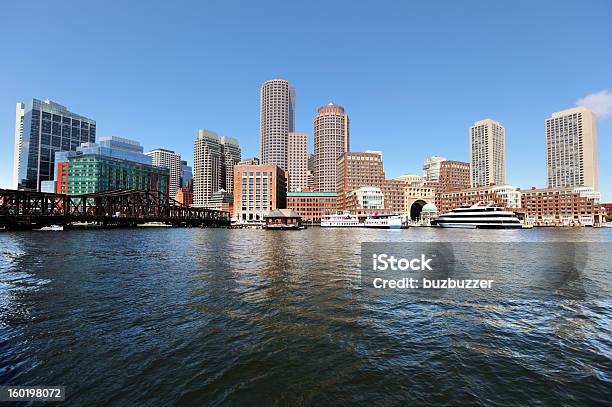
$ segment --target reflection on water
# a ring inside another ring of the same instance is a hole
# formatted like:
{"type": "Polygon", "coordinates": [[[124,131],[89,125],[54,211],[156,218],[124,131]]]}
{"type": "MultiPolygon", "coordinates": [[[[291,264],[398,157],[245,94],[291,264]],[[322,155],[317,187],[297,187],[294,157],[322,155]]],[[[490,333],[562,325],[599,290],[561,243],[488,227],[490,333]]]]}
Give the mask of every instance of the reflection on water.
{"type": "MultiPolygon", "coordinates": [[[[562,277],[567,290],[558,290],[553,297],[516,297],[501,295],[455,298],[448,296],[421,298],[399,295],[375,296],[354,287],[360,275],[360,242],[478,241],[483,242],[612,241],[612,231],[601,229],[544,229],[508,231],[445,230],[425,228],[394,231],[310,229],[294,232],[252,230],[192,229],[128,230],[0,233],[0,382],[18,385],[66,385],[70,405],[265,404],[441,404],[604,404],[612,388],[610,373],[612,346],[610,331],[611,303],[609,297],[593,296],[592,287],[609,287],[608,269],[594,273],[582,273],[584,254],[572,253],[574,271],[562,277]]],[[[496,252],[473,251],[473,261],[484,262],[496,252]]]]}

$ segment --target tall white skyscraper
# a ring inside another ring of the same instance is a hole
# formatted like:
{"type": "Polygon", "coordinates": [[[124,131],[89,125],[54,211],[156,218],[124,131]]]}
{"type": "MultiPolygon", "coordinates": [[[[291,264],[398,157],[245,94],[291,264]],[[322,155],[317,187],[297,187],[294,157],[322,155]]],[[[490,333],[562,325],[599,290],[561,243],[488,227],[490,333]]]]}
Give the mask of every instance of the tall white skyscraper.
{"type": "Polygon", "coordinates": [[[158,148],[145,153],[145,155],[150,156],[152,160],[152,165],[164,168],[168,168],[170,171],[169,194],[170,198],[174,199],[181,182],[182,172],[183,172],[181,156],[173,151],[171,150],[160,148],[158,148]]]}
{"type": "Polygon", "coordinates": [[[587,186],[598,190],[597,128],[595,113],[584,107],[577,107],[553,113],[551,118],[546,120],[546,147],[547,183],[549,188],[580,186],[587,186]]]}
{"type": "Polygon", "coordinates": [[[506,181],[505,135],[505,128],[498,122],[491,119],[477,121],[470,129],[470,162],[471,186],[474,187],[494,185],[504,185],[506,181]]]}
{"type": "Polygon", "coordinates": [[[349,151],[349,119],[343,107],[332,103],[319,107],[314,123],[314,180],[316,190],[322,192],[332,192],[336,191],[337,183],[337,160],[344,153],[349,151]]]}
{"type": "Polygon", "coordinates": [[[295,89],[291,87],[287,80],[277,79],[267,80],[262,86],[260,96],[260,152],[261,164],[265,165],[270,164],[278,165],[282,170],[287,170],[288,132],[295,132],[295,89]]]}
{"type": "Polygon", "coordinates": [[[289,192],[295,192],[304,190],[308,185],[308,161],[309,157],[308,150],[308,137],[307,133],[291,132],[288,135],[288,169],[286,174],[289,192]]]}

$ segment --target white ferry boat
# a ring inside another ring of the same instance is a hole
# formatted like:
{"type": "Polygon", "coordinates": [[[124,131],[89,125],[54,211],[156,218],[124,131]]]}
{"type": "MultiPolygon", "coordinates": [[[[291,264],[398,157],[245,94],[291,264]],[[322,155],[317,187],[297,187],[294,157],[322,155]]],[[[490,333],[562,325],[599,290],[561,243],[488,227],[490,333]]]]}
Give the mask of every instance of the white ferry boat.
{"type": "Polygon", "coordinates": [[[321,221],[321,227],[360,227],[364,225],[358,221],[360,220],[355,216],[345,212],[341,214],[323,215],[321,221]]]}
{"type": "Polygon", "coordinates": [[[435,218],[434,222],[441,227],[448,228],[495,229],[519,229],[523,226],[514,212],[507,211],[500,207],[497,207],[491,204],[485,204],[480,202],[472,206],[453,209],[451,212],[441,215],[435,218]]]}
{"type": "Polygon", "coordinates": [[[397,215],[372,215],[366,219],[364,223],[364,227],[374,228],[393,229],[401,229],[402,225],[402,220],[401,216],[397,215]]]}

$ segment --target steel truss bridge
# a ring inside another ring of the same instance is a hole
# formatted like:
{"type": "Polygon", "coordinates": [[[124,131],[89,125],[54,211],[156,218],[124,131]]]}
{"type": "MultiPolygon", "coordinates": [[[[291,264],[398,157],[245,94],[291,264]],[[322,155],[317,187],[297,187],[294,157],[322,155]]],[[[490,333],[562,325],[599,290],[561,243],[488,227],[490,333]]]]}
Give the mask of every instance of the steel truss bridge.
{"type": "Polygon", "coordinates": [[[128,227],[151,222],[157,222],[178,226],[200,226],[217,227],[230,225],[230,214],[226,212],[183,205],[161,192],[142,190],[121,190],[79,195],[70,195],[16,190],[0,189],[0,226],[9,229],[35,229],[51,225],[67,225],[77,222],[92,223],[103,226],[121,226],[128,227]]]}

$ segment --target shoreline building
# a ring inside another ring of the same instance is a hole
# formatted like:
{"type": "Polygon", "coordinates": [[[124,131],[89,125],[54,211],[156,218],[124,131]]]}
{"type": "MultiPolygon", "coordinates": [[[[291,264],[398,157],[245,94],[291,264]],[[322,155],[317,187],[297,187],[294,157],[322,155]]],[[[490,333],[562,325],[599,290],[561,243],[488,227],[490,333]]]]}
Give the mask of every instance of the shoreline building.
{"type": "Polygon", "coordinates": [[[66,107],[49,100],[33,99],[26,103],[17,102],[16,107],[16,113],[13,178],[12,187],[16,189],[40,191],[42,181],[52,181],[54,175],[55,153],[62,151],[76,151],[77,147],[86,142],[94,143],[96,139],[96,121],[69,111],[66,107]]]}
{"type": "Polygon", "coordinates": [[[115,136],[107,136],[101,138],[99,143],[84,143],[73,152],[60,152],[56,153],[57,169],[57,174],[55,179],[57,192],[72,195],[88,194],[107,191],[132,189],[158,191],[169,194],[170,170],[165,168],[152,165],[151,157],[144,154],[142,146],[137,141],[115,136]]]}
{"type": "Polygon", "coordinates": [[[563,187],[559,188],[547,188],[524,190],[521,195],[521,207],[527,222],[531,224],[557,226],[591,225],[603,222],[605,212],[601,203],[601,193],[590,187],[563,187]]]}
{"type": "Polygon", "coordinates": [[[271,210],[286,208],[286,184],[285,173],[279,166],[273,165],[245,165],[239,164],[234,167],[234,180],[233,215],[239,222],[246,223],[253,222],[260,223],[264,221],[264,216],[271,210]]]}
{"type": "Polygon", "coordinates": [[[321,192],[334,192],[337,187],[337,166],[338,158],[343,154],[349,151],[349,119],[343,107],[332,103],[319,107],[314,123],[314,174],[315,190],[321,192]]]}
{"type": "Polygon", "coordinates": [[[288,133],[295,131],[295,89],[289,85],[289,81],[281,79],[272,79],[264,82],[260,90],[260,150],[261,164],[266,165],[278,165],[283,171],[287,170],[288,133]]]}
{"type": "Polygon", "coordinates": [[[288,147],[287,170],[286,174],[288,186],[288,192],[296,192],[305,190],[308,186],[308,161],[309,157],[308,152],[308,137],[307,133],[297,132],[290,132],[288,135],[288,147]]]}
{"type": "Polygon", "coordinates": [[[337,159],[337,185],[336,189],[337,197],[337,210],[342,211],[347,210],[348,206],[348,200],[353,192],[362,187],[381,187],[385,179],[382,157],[382,153],[377,151],[368,151],[364,152],[345,152],[337,159]]]}
{"type": "Polygon", "coordinates": [[[586,186],[598,190],[597,128],[595,113],[584,107],[577,107],[553,113],[551,118],[546,119],[546,148],[547,184],[549,188],[560,188],[586,186]]]}
{"type": "Polygon", "coordinates": [[[479,187],[442,193],[440,197],[440,206],[438,207],[439,213],[447,213],[453,209],[458,208],[464,205],[473,205],[481,202],[488,203],[492,203],[510,210],[521,208],[521,193],[519,189],[515,187],[507,185],[500,185],[498,186],[479,187]]]}
{"type": "Polygon", "coordinates": [[[336,192],[287,192],[287,208],[295,211],[305,221],[316,223],[320,222],[323,215],[330,215],[336,213],[336,192]]]}
{"type": "Polygon", "coordinates": [[[144,154],[150,157],[152,165],[169,169],[170,174],[169,197],[173,199],[175,198],[177,191],[180,187],[183,170],[181,156],[173,151],[162,148],[157,148],[144,154]]]}
{"type": "Polygon", "coordinates": [[[505,128],[498,122],[491,119],[486,119],[475,122],[470,128],[470,157],[471,187],[485,187],[493,185],[504,185],[506,181],[505,133],[505,128]]]}

